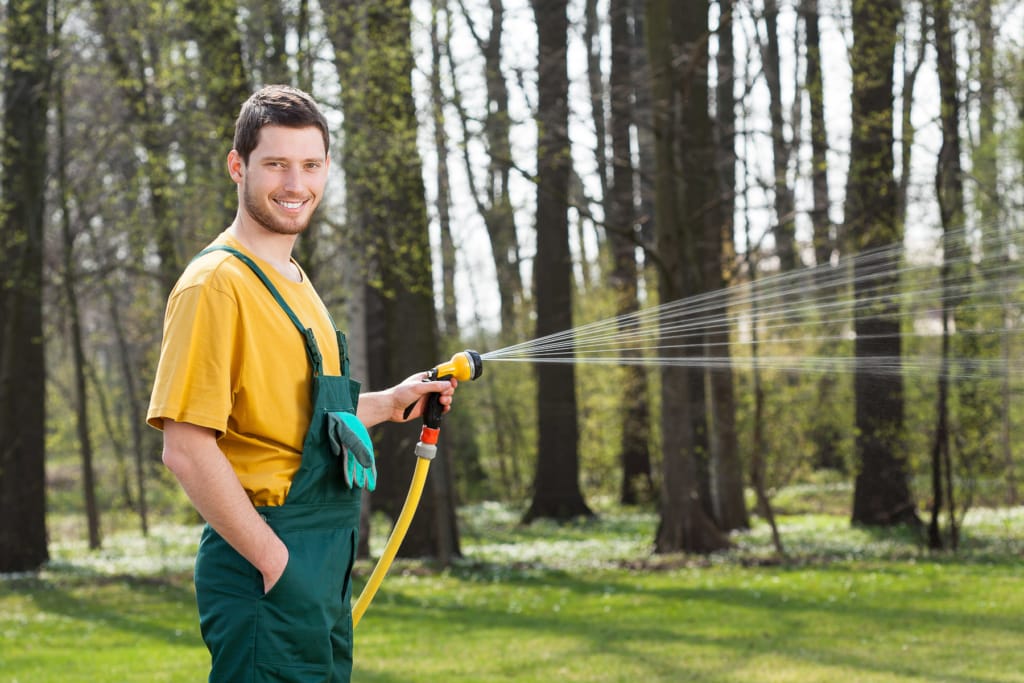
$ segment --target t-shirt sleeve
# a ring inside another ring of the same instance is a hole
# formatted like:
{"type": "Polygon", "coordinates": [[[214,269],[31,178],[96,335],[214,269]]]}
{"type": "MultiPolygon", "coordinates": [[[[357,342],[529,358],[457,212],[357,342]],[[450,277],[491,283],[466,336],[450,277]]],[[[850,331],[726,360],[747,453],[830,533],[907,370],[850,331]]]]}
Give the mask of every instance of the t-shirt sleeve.
{"type": "Polygon", "coordinates": [[[188,287],[174,293],[169,300],[165,316],[161,352],[147,416],[148,424],[162,430],[164,418],[210,428],[222,435],[226,429],[235,391],[233,378],[237,377],[237,303],[231,295],[207,283],[188,287]]]}

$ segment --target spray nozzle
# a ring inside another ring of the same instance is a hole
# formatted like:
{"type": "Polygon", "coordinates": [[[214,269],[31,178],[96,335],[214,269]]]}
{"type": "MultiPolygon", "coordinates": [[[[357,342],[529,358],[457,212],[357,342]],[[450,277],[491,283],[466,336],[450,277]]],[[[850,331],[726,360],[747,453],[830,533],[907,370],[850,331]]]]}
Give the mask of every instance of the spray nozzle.
{"type": "Polygon", "coordinates": [[[438,365],[429,372],[429,380],[438,380],[454,378],[460,381],[474,380],[481,376],[483,371],[482,358],[478,352],[471,350],[466,350],[455,354],[449,361],[438,365]]]}
{"type": "MultiPolygon", "coordinates": [[[[465,350],[454,355],[449,361],[439,364],[429,371],[426,381],[434,381],[454,378],[459,381],[467,381],[474,380],[482,375],[483,369],[482,358],[478,352],[471,350],[465,350]]],[[[423,424],[433,429],[439,428],[443,413],[438,394],[431,394],[423,413],[423,424]]],[[[416,404],[414,403],[406,408],[404,415],[406,420],[416,404]]]]}

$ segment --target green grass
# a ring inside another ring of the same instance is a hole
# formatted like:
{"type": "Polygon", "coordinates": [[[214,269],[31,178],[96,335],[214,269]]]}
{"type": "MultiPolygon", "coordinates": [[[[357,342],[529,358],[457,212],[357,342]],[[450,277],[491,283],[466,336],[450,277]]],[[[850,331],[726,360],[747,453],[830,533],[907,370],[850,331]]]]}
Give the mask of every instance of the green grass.
{"type": "MultiPolygon", "coordinates": [[[[443,571],[418,562],[401,562],[392,571],[358,629],[354,680],[359,683],[483,681],[563,682],[704,681],[1024,682],[1024,508],[972,513],[964,530],[964,551],[957,556],[930,555],[904,533],[851,529],[843,516],[805,514],[780,517],[791,561],[780,564],[771,553],[765,527],[735,537],[736,549],[710,558],[650,555],[655,518],[651,514],[611,510],[596,521],[567,525],[540,523],[520,529],[515,512],[492,504],[464,510],[463,561],[443,571]]],[[[0,578],[0,682],[205,681],[207,656],[199,638],[190,575],[197,528],[161,525],[146,540],[131,532],[109,536],[102,553],[87,553],[78,542],[54,543],[52,565],[38,575],[0,578]]],[[[371,565],[360,562],[358,574],[365,578],[371,565]]]]}

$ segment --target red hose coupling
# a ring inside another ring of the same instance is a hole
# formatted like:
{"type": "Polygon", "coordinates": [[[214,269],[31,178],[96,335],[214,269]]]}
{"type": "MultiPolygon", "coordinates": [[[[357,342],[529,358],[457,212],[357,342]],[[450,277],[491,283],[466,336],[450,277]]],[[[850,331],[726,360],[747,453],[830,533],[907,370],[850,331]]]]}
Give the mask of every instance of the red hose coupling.
{"type": "Polygon", "coordinates": [[[436,445],[438,441],[440,432],[440,428],[432,428],[424,425],[421,430],[420,441],[421,443],[429,445],[436,445]]]}

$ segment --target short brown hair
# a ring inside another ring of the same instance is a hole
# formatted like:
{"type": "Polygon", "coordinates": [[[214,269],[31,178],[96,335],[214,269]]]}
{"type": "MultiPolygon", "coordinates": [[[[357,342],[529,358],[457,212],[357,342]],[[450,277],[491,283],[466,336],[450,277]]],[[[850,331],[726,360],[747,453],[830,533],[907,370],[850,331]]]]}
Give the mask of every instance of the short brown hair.
{"type": "Polygon", "coordinates": [[[268,85],[253,93],[242,106],[236,122],[233,147],[247,165],[251,153],[258,143],[260,130],[265,126],[274,125],[295,128],[301,128],[313,126],[319,128],[323,137],[325,154],[328,152],[330,138],[327,121],[311,96],[303,91],[288,85],[268,85]]]}

